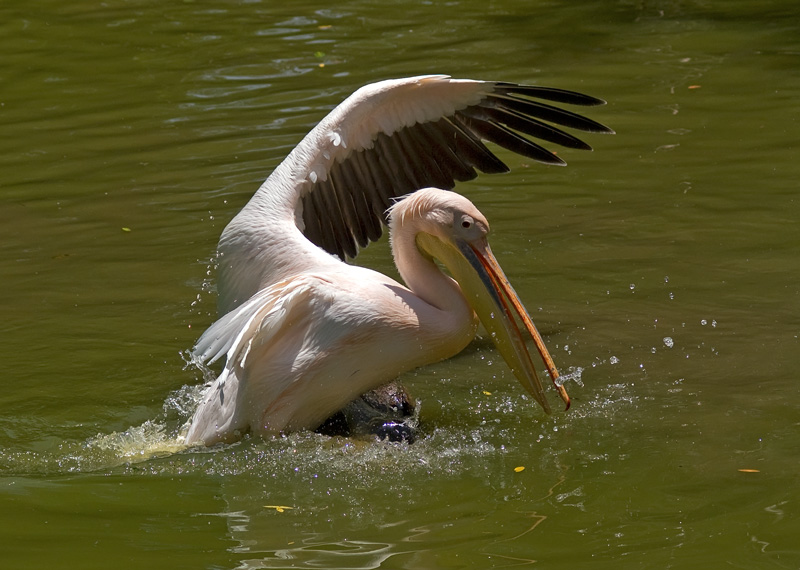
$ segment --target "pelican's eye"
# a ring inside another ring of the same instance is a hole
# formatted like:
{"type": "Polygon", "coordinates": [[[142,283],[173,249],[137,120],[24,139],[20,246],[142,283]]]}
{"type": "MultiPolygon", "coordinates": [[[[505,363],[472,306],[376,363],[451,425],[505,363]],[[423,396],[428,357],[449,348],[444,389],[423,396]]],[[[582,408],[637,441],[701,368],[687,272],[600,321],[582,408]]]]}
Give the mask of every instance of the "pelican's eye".
{"type": "Polygon", "coordinates": [[[472,225],[472,221],[468,219],[464,219],[461,223],[461,226],[466,229],[469,229],[472,225]]]}

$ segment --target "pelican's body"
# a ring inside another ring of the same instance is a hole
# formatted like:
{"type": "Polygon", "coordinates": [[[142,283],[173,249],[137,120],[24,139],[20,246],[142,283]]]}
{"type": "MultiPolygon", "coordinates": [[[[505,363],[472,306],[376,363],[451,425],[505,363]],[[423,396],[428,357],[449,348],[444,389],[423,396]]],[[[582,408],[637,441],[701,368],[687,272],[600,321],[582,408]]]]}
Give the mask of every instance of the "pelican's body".
{"type": "MultiPolygon", "coordinates": [[[[477,329],[476,313],[490,330],[512,337],[501,350],[517,376],[549,411],[515,324],[493,322],[495,311],[508,313],[508,303],[521,307],[486,244],[488,222],[469,200],[454,193],[425,186],[453,187],[454,181],[475,176],[475,170],[502,172],[506,167],[479,141],[486,138],[541,161],[562,162],[530,141],[509,139],[507,126],[569,146],[589,148],[575,138],[524,113],[514,92],[580,104],[597,104],[599,100],[563,91],[428,76],[378,83],[359,90],[315,127],[268,179],[223,232],[218,249],[220,319],[199,339],[194,355],[204,363],[226,356],[225,368],[207,390],[186,434],[187,444],[232,441],[248,430],[265,435],[315,427],[357,396],[395,378],[399,373],[455,355],[471,341],[477,329]],[[384,213],[394,198],[414,192],[388,209],[393,256],[405,286],[372,270],[344,263],[343,258],[380,236],[384,213]],[[443,273],[433,260],[444,263],[456,280],[443,273]]],[[[536,103],[547,120],[587,130],[609,132],[605,127],[577,115],[536,103]]]]}
{"type": "MultiPolygon", "coordinates": [[[[248,350],[246,368],[226,369],[217,381],[219,388],[211,390],[194,420],[189,440],[198,438],[206,443],[229,438],[248,429],[259,433],[276,433],[317,427],[330,415],[361,394],[394,378],[400,373],[456,354],[473,339],[477,325],[473,311],[453,281],[436,268],[421,276],[417,274],[410,276],[414,291],[375,271],[341,262],[318,249],[308,252],[309,260],[316,258],[317,265],[311,264],[305,270],[262,290],[216,325],[222,334],[211,337],[217,343],[238,334],[245,322],[252,322],[239,344],[247,344],[228,354],[229,362],[235,362],[242,351],[248,350]],[[270,330],[256,330],[265,320],[270,330]]],[[[420,255],[412,243],[393,243],[402,276],[404,263],[415,263],[407,258],[420,255]]],[[[210,348],[201,342],[197,349],[207,356],[210,348]]]]}

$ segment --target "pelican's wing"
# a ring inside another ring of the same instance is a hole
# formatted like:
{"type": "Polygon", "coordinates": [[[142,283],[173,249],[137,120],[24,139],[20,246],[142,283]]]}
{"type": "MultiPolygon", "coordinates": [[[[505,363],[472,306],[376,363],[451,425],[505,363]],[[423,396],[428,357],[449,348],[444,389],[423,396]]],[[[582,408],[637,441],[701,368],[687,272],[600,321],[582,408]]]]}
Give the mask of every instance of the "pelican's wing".
{"type": "MultiPolygon", "coordinates": [[[[301,337],[296,341],[302,341],[302,330],[292,322],[292,314],[305,311],[313,280],[300,277],[292,280],[281,281],[258,292],[245,303],[226,314],[205,331],[193,349],[193,358],[202,363],[212,363],[225,354],[226,358],[225,365],[219,375],[207,388],[197,409],[194,414],[185,437],[185,442],[190,445],[201,443],[209,445],[222,441],[233,441],[236,430],[243,431],[248,428],[251,420],[247,413],[248,406],[241,400],[248,397],[248,368],[250,353],[262,353],[275,343],[277,338],[290,336],[293,328],[301,337]]],[[[263,392],[268,393],[270,389],[278,392],[284,388],[277,379],[271,379],[275,381],[262,387],[263,392]]]]}
{"type": "Polygon", "coordinates": [[[593,120],[540,101],[586,106],[605,104],[601,99],[566,90],[509,83],[457,80],[440,75],[385,81],[362,87],[336,108],[312,130],[276,171],[277,177],[294,179],[291,189],[294,193],[285,204],[294,206],[297,224],[310,241],[341,258],[355,256],[359,248],[380,237],[386,210],[396,198],[425,187],[453,188],[456,181],[474,179],[477,170],[487,173],[507,172],[509,168],[482,143],[488,141],[542,163],[565,165],[564,161],[529,137],[571,148],[591,150],[590,146],[559,127],[597,133],[613,133],[611,129],[593,120]]]}
{"type": "Polygon", "coordinates": [[[308,285],[304,279],[298,278],[293,280],[281,281],[256,293],[246,302],[223,316],[209,327],[198,340],[193,350],[193,356],[196,360],[205,364],[211,364],[224,355],[226,356],[226,367],[243,366],[254,338],[258,338],[260,344],[268,344],[272,338],[286,323],[286,316],[293,307],[301,304],[308,291],[308,285]]]}

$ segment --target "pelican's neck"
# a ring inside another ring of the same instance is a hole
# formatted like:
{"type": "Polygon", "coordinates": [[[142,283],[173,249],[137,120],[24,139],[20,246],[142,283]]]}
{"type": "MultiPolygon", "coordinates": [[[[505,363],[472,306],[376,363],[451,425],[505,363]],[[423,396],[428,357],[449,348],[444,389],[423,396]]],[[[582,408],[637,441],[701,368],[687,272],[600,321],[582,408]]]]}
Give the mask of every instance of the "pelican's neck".
{"type": "Polygon", "coordinates": [[[407,287],[417,296],[429,304],[446,313],[451,314],[457,318],[472,321],[473,313],[456,281],[442,272],[438,265],[428,256],[421,252],[416,243],[416,237],[419,231],[412,223],[400,223],[392,226],[390,235],[392,251],[396,266],[407,287]]]}

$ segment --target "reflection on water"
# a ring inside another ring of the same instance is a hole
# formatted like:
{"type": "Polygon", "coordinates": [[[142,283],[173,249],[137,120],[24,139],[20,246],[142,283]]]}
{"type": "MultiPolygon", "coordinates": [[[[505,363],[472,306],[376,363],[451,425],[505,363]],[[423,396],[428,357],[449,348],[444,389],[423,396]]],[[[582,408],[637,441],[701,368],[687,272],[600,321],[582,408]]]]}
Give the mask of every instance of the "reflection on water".
{"type": "MultiPolygon", "coordinates": [[[[508,504],[518,504],[524,494],[519,474],[509,469],[510,481],[491,480],[470,472],[470,467],[463,465],[447,473],[437,472],[440,465],[419,461],[424,474],[395,458],[413,450],[391,446],[376,454],[370,449],[368,463],[354,462],[363,475],[353,478],[351,467],[343,463],[318,470],[319,464],[301,478],[309,477],[306,491],[287,501],[287,487],[279,480],[248,476],[247,485],[222,485],[227,508],[224,512],[207,516],[225,518],[229,535],[235,543],[231,550],[241,554],[238,568],[320,567],[329,568],[374,568],[390,558],[396,559],[390,565],[410,565],[414,567],[439,567],[466,556],[465,564],[478,567],[491,561],[513,564],[534,562],[539,551],[535,531],[549,516],[529,509],[508,509],[508,504]],[[414,484],[421,476],[431,487],[447,482],[464,500],[453,503],[414,484]],[[360,495],[377,493],[384,499],[362,502],[360,495]],[[477,537],[481,539],[465,554],[462,546],[477,537]],[[506,498],[496,503],[498,487],[506,498]],[[273,503],[280,500],[282,506],[278,510],[273,503]]],[[[522,501],[542,505],[550,501],[567,509],[579,507],[580,488],[559,493],[564,481],[563,475],[522,501]]],[[[448,462],[467,460],[468,455],[451,455],[448,462]]]]}
{"type": "MultiPolygon", "coordinates": [[[[407,520],[376,527],[376,534],[388,530],[397,538],[397,542],[371,541],[355,539],[332,540],[328,535],[314,533],[304,533],[287,541],[285,547],[271,549],[248,538],[240,539],[240,544],[232,550],[244,554],[237,569],[302,567],[325,568],[378,568],[391,559],[389,566],[409,566],[418,567],[435,562],[441,563],[446,557],[441,555],[449,549],[446,526],[454,526],[464,521],[447,524],[436,523],[413,526],[407,520]]],[[[520,550],[534,553],[529,543],[536,538],[531,534],[548,517],[532,512],[522,514],[521,518],[513,517],[518,527],[515,533],[507,522],[485,515],[472,521],[487,529],[485,535],[491,538],[487,547],[472,551],[469,565],[492,563],[497,566],[515,566],[532,564],[538,561],[534,558],[526,558],[520,555],[520,550]],[[509,529],[513,531],[507,537],[501,538],[509,529]]],[[[228,519],[230,535],[234,538],[252,536],[248,534],[250,517],[242,512],[217,514],[228,519]]]]}
{"type": "MultiPolygon", "coordinates": [[[[313,538],[304,538],[298,546],[292,540],[285,548],[277,549],[268,556],[257,559],[249,559],[245,555],[237,568],[247,569],[264,568],[308,567],[329,568],[363,568],[367,569],[378,568],[386,561],[392,557],[404,553],[397,545],[382,543],[373,543],[355,540],[351,541],[329,542],[322,541],[318,542],[313,538]]],[[[243,546],[235,550],[238,552],[252,554],[252,548],[248,546],[243,546]]]]}

